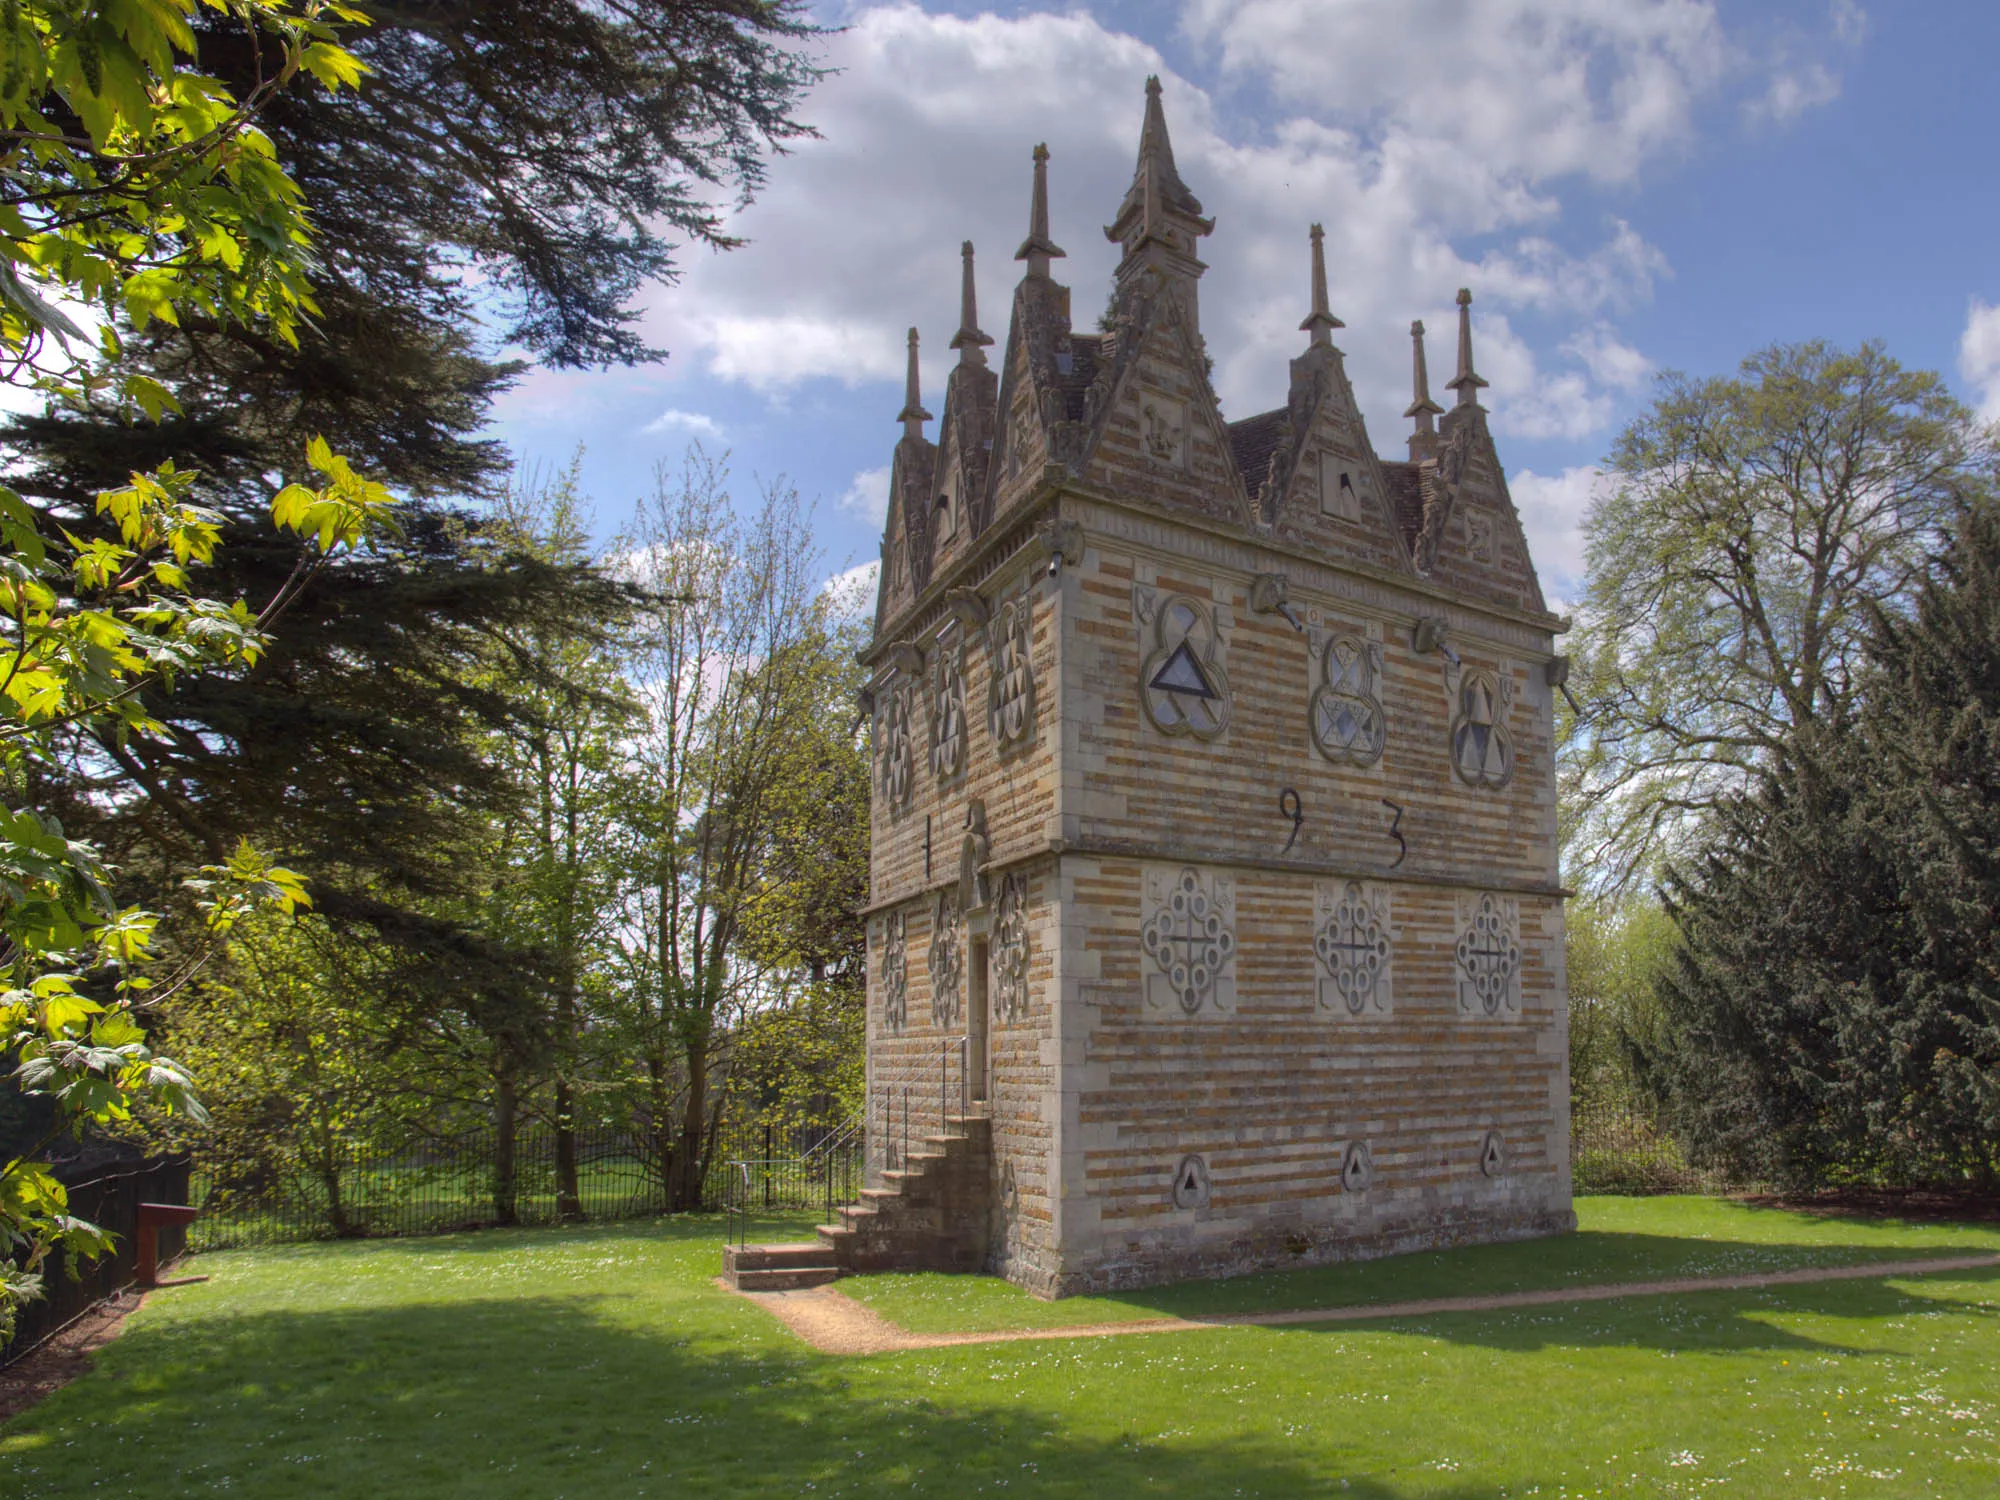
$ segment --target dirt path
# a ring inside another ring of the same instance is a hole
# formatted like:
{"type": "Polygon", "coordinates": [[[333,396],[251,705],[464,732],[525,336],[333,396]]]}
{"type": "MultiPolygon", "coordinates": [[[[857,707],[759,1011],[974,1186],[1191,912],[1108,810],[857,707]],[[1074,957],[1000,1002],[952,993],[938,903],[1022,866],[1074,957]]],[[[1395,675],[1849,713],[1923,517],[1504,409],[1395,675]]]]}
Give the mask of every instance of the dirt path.
{"type": "Polygon", "coordinates": [[[33,1407],[56,1389],[85,1372],[91,1366],[95,1352],[119,1334],[127,1317],[140,1306],[143,1295],[129,1288],[109,1298],[48,1341],[0,1373],[0,1424],[33,1407]]]}
{"type": "Polygon", "coordinates": [[[745,1299],[769,1312],[812,1347],[827,1354],[860,1355],[999,1343],[1090,1338],[1228,1328],[1340,1323],[1705,1292],[1745,1290],[1810,1283],[1915,1275],[2000,1267],[2000,1255],[1992,1254],[1813,1268],[1731,1276],[1607,1284],[1481,1296],[1449,1297],[1379,1304],[1194,1318],[1172,1317],[1045,1329],[929,1334],[909,1332],[831,1286],[792,1292],[740,1293],[745,1299]]]}

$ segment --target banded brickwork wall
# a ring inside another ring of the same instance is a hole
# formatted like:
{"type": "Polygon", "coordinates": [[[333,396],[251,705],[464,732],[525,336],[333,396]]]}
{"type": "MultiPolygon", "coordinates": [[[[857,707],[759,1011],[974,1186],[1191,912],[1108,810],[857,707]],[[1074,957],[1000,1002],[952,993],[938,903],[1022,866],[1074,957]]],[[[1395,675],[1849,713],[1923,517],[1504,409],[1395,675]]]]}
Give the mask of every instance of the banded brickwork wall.
{"type": "Polygon", "coordinates": [[[1059,592],[1024,527],[1014,548],[995,548],[992,572],[966,580],[989,614],[983,625],[940,609],[898,637],[913,643],[922,660],[891,671],[877,689],[874,716],[875,793],[871,801],[871,901],[868,924],[867,1078],[872,1176],[895,1164],[906,1139],[914,1146],[959,1110],[965,1093],[959,1041],[971,1031],[969,1007],[987,995],[986,1111],[991,1119],[996,1266],[1025,1255],[1039,1265],[1053,1264],[1050,1156],[1054,1087],[1055,963],[1061,932],[1049,846],[1055,827],[1059,592]],[[1024,741],[1003,746],[992,716],[994,671],[1004,664],[991,638],[1009,605],[1027,614],[1031,708],[1024,741]],[[957,772],[941,776],[934,760],[939,734],[939,653],[958,653],[963,716],[957,772]],[[910,789],[901,802],[887,794],[884,766],[892,750],[890,694],[909,692],[910,789]],[[961,891],[961,862],[969,808],[983,809],[985,910],[967,913],[961,891]],[[1005,955],[1002,901],[1008,899],[1024,969],[1014,987],[1019,1003],[999,1004],[992,959],[1005,955]],[[974,973],[976,943],[989,955],[985,971],[974,973]]]}
{"type": "Polygon", "coordinates": [[[1061,819],[1067,916],[1062,979],[1064,1082],[1059,1121],[1061,1264],[1046,1289],[1064,1293],[1568,1228],[1566,987],[1555,849],[1551,638],[1546,625],[1193,525],[1136,504],[1071,499],[1065,505],[1089,538],[1082,566],[1067,578],[1061,819]],[[1226,683],[1227,723],[1215,734],[1167,733],[1145,708],[1145,671],[1167,648],[1158,621],[1176,599],[1200,607],[1217,686],[1226,683]],[[1315,741],[1310,719],[1328,645],[1342,638],[1372,647],[1383,728],[1380,754],[1365,766],[1332,761],[1315,741]],[[1508,684],[1495,720],[1511,759],[1501,785],[1471,785],[1453,768],[1455,707],[1446,673],[1462,688],[1471,672],[1508,684]],[[1319,948],[1349,890],[1367,909],[1386,973],[1381,993],[1353,1014],[1319,948]],[[1176,992],[1157,953],[1182,941],[1170,919],[1176,891],[1202,902],[1229,934],[1228,951],[1199,993],[1176,992]],[[1499,1000],[1469,992],[1460,943],[1489,947],[1499,1000]],[[1284,573],[1291,619],[1253,606],[1258,574],[1284,573]],[[1412,644],[1418,619],[1440,617],[1457,662],[1412,644]],[[1190,1157],[1198,1184],[1175,1180],[1190,1157]]]}

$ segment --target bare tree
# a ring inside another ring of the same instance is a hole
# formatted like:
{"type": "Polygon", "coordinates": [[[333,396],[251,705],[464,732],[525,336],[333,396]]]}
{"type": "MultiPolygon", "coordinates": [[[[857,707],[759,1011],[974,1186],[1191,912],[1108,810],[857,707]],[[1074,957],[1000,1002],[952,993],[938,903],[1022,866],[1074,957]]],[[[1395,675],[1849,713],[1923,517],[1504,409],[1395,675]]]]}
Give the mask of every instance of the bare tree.
{"type": "Polygon", "coordinates": [[[1585,710],[1568,721],[1561,775],[1566,859],[1573,880],[1597,891],[1645,882],[1663,857],[1687,846],[1708,808],[1774,768],[1796,726],[1844,714],[1872,609],[1900,610],[1954,497],[1990,482],[1996,461],[1991,440],[1933,373],[1905,370],[1873,342],[1851,352],[1812,343],[1770,348],[1746,359],[1736,379],[1663,375],[1654,405],[1624,432],[1611,459],[1611,482],[1587,520],[1588,579],[1576,644],[1575,683],[1585,710]]]}
{"type": "Polygon", "coordinates": [[[850,677],[841,660],[838,627],[797,493],[783,484],[767,487],[746,518],[736,517],[724,466],[695,448],[676,476],[663,465],[625,543],[635,581],[660,601],[641,630],[629,672],[649,720],[633,751],[632,793],[627,815],[636,832],[630,870],[637,891],[627,968],[649,1126],[670,1209],[698,1207],[726,1084],[728,1038],[737,1018],[769,995],[773,976],[742,956],[789,806],[788,783],[814,764],[814,743],[842,713],[832,694],[850,677]]]}

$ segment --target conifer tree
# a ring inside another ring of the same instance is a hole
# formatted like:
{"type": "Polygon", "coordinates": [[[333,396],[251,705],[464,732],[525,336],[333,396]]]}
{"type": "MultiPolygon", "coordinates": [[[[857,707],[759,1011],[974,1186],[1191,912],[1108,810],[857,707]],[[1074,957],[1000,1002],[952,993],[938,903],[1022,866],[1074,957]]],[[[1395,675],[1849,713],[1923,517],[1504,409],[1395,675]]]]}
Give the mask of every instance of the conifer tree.
{"type": "Polygon", "coordinates": [[[1670,879],[1667,893],[1683,939],[1679,961],[1659,992],[1668,1026],[1643,1063],[1680,1129],[1701,1156],[1745,1174],[1796,1186],[1845,1181],[1990,1185],[2000,1167],[2000,632],[2000,506],[1985,494],[1962,502],[1947,542],[1904,613],[1878,610],[1852,714],[1796,732],[1769,782],[1718,811],[1717,836],[1699,864],[1670,879]]]}
{"type": "MultiPolygon", "coordinates": [[[[119,854],[129,882],[253,835],[288,854],[311,879],[329,919],[358,918],[420,945],[465,944],[467,933],[424,912],[460,889],[462,839],[513,792],[476,745],[513,710],[476,669],[484,642],[499,636],[616,630],[630,599],[588,566],[526,556],[483,530],[468,503],[503,489],[507,454],[482,432],[492,401],[531,359],[562,367],[657,358],[635,330],[634,292],[674,276],[685,246],[730,247],[721,212],[760,184],[765,156],[805,132],[792,113],[816,72],[798,47],[814,33],[791,0],[695,0],[664,7],[598,6],[571,0],[454,3],[374,6],[355,43],[366,83],[332,108],[302,95],[274,99],[261,123],[312,207],[316,231],[315,314],[294,345],[261,328],[184,314],[124,330],[122,367],[161,384],[180,404],[141,424],[113,405],[60,406],[0,426],[7,480],[46,514],[87,527],[94,495],[169,456],[199,474],[228,542],[209,585],[221,596],[270,599],[296,564],[297,548],[262,525],[270,475],[293,477],[307,436],[323,435],[357,467],[408,499],[404,536],[342,561],[293,607],[284,642],[254,673],[159,695],[160,731],[79,747],[78,774],[44,791],[119,854]],[[144,801],[103,801],[111,783],[143,787],[144,801]]],[[[256,62],[222,11],[195,21],[203,69],[227,80],[253,72],[256,62]]]]}

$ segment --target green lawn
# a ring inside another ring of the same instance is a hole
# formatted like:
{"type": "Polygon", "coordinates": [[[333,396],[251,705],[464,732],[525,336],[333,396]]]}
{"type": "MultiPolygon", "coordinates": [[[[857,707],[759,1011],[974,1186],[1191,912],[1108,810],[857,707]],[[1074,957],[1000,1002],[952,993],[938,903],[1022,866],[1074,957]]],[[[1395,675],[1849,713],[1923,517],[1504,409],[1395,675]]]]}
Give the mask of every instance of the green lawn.
{"type": "MultiPolygon", "coordinates": [[[[0,1431],[0,1494],[11,1496],[527,1497],[931,1495],[1456,1497],[1513,1495],[1986,1496],[2000,1493],[2000,1276],[1988,1271],[1313,1328],[1235,1328],[1068,1342],[986,1345],[851,1360],[814,1355],[751,1305],[713,1287],[720,1228],[712,1221],[310,1245],[203,1257],[211,1282],[155,1296],[84,1378],[0,1431]]],[[[1585,1202],[1586,1233],[1576,1239],[1119,1299],[1125,1313],[1266,1305],[1290,1293],[1331,1301],[1971,1250],[2000,1242],[1991,1231],[1828,1223],[1684,1200],[1585,1202]]],[[[1021,1317],[1022,1303],[968,1278],[955,1313],[929,1277],[851,1284],[907,1317],[982,1322],[1021,1317]]]]}
{"type": "Polygon", "coordinates": [[[1480,1295],[1542,1288],[1739,1274],[1886,1260],[2000,1251],[2000,1227],[1816,1218],[1717,1199],[1684,1197],[1602,1198],[1578,1199],[1579,1233],[1565,1237],[1171,1286],[1143,1292],[1042,1302],[995,1278],[936,1275],[882,1275],[844,1282],[844,1290],[903,1327],[920,1332],[1045,1328],[1175,1316],[1194,1317],[1298,1308],[1340,1307],[1446,1296],[1480,1295]]]}

